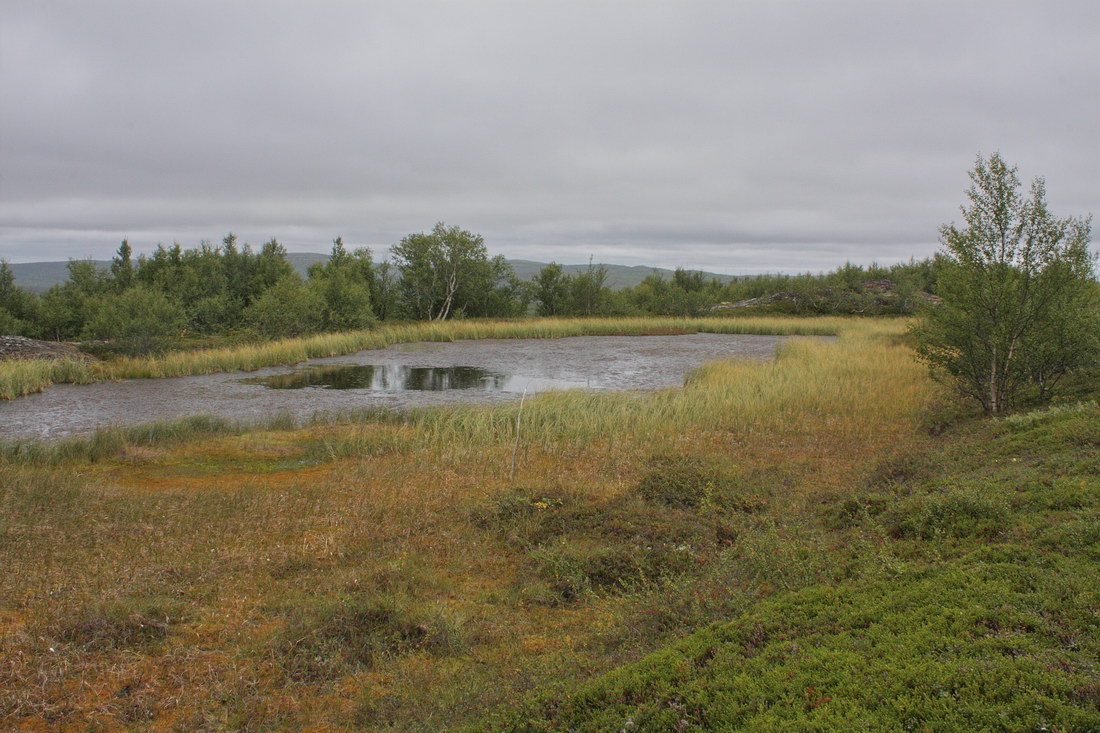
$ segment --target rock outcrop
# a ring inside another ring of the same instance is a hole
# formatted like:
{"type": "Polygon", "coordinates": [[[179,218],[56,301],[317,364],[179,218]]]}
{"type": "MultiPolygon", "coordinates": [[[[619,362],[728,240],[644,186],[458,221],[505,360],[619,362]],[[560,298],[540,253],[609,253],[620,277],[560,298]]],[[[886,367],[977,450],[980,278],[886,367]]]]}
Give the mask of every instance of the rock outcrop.
{"type": "Polygon", "coordinates": [[[0,339],[0,359],[60,359],[65,358],[86,360],[91,358],[79,350],[75,345],[70,343],[41,341],[20,336],[2,335],[0,339]]]}

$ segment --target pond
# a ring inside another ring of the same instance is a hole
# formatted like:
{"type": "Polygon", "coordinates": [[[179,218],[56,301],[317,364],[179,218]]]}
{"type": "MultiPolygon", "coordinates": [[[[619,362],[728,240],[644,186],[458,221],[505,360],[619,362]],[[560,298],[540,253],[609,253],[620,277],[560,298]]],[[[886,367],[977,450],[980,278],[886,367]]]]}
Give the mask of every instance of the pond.
{"type": "Polygon", "coordinates": [[[284,411],[304,419],[312,414],[375,407],[396,409],[462,402],[518,399],[523,392],[530,394],[553,389],[648,390],[682,385],[686,374],[704,362],[724,358],[772,359],[782,336],[695,334],[670,336],[602,336],[553,339],[516,339],[404,344],[338,357],[311,360],[293,367],[271,367],[247,373],[223,373],[164,379],[147,379],[80,385],[55,385],[38,394],[0,403],[0,439],[55,438],[86,432],[107,424],[128,425],[203,413],[238,419],[256,419],[284,411]]]}

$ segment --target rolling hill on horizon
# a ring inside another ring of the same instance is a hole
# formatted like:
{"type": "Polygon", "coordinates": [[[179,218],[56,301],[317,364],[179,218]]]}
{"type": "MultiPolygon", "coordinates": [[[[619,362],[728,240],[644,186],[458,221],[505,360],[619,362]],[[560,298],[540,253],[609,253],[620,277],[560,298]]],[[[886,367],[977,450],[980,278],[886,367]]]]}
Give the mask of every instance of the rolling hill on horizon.
{"type": "MultiPolygon", "coordinates": [[[[13,263],[9,265],[14,275],[16,285],[31,292],[43,292],[53,285],[63,282],[68,278],[67,266],[69,261],[42,261],[44,262],[13,263]]],[[[666,268],[649,267],[641,265],[633,266],[598,263],[607,268],[607,285],[613,289],[622,289],[636,286],[646,277],[655,272],[666,278],[672,277],[674,271],[666,268]]],[[[328,255],[319,253],[291,252],[286,256],[298,273],[304,277],[312,264],[327,261],[328,255]]],[[[531,281],[542,267],[549,263],[527,260],[507,260],[521,280],[531,281]]],[[[585,264],[563,264],[563,271],[573,275],[585,271],[589,265],[585,264]]],[[[705,272],[707,278],[717,278],[722,284],[743,277],[737,276],[705,272]]],[[[110,267],[110,260],[93,260],[97,266],[106,269],[110,267]]]]}

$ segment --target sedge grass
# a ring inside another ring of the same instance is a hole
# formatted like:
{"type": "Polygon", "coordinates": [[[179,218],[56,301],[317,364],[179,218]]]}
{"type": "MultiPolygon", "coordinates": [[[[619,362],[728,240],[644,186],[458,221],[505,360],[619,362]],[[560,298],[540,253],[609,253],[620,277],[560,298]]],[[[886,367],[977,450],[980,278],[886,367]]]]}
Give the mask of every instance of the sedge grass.
{"type": "MultiPolygon", "coordinates": [[[[456,457],[477,452],[484,446],[513,441],[519,425],[526,445],[577,447],[602,440],[655,445],[691,431],[731,431],[786,429],[820,415],[859,415],[851,429],[867,430],[877,416],[914,413],[930,388],[922,370],[899,340],[906,326],[901,320],[846,320],[837,326],[841,336],[836,340],[792,339],[781,346],[774,362],[727,360],[706,363],[687,377],[684,387],[651,392],[594,392],[575,390],[543,393],[526,401],[526,406],[470,404],[422,408],[404,412],[377,410],[314,415],[312,425],[390,425],[390,432],[350,433],[325,443],[333,457],[393,450],[399,443],[404,452],[434,447],[456,457]],[[852,383],[865,385],[852,391],[852,383]]],[[[259,430],[293,430],[299,425],[286,413],[259,422],[233,421],[205,415],[129,427],[104,427],[92,434],[50,443],[31,440],[0,444],[0,462],[46,464],[75,460],[100,460],[116,453],[126,445],[149,446],[259,430]]],[[[707,318],[706,325],[730,323],[707,318]]],[[[546,324],[566,333],[560,323],[546,324]]],[[[495,327],[512,324],[471,324],[495,327]]]]}
{"type": "MultiPolygon", "coordinates": [[[[915,414],[926,400],[930,386],[920,366],[897,338],[904,332],[904,323],[893,321],[866,321],[846,327],[835,341],[794,339],[782,345],[775,360],[767,363],[731,360],[706,363],[689,376],[684,387],[647,393],[566,391],[541,394],[528,401],[522,416],[523,441],[543,445],[584,444],[599,440],[627,441],[655,445],[691,431],[738,431],[791,428],[824,415],[855,418],[851,430],[868,430],[880,416],[915,414]]],[[[518,406],[459,405],[414,412],[410,419],[421,427],[429,444],[456,450],[501,442],[514,435],[518,406]]]]}
{"type": "Polygon", "coordinates": [[[85,384],[96,380],[96,375],[92,367],[84,361],[73,359],[46,360],[42,359],[13,359],[0,362],[0,399],[12,399],[40,391],[51,384],[65,382],[85,384]]]}
{"type": "Polygon", "coordinates": [[[834,335],[856,320],[851,318],[830,317],[820,318],[768,317],[752,318],[713,318],[646,318],[572,319],[546,318],[511,321],[461,321],[416,323],[386,326],[370,330],[327,334],[248,345],[213,349],[173,352],[158,356],[123,358],[109,362],[89,364],[73,360],[47,361],[0,361],[0,399],[11,399],[42,390],[51,384],[65,382],[86,383],[99,380],[175,377],[219,372],[250,371],[271,366],[295,364],[308,359],[344,355],[367,349],[383,348],[399,343],[465,340],[469,339],[556,338],[575,336],[620,335],[626,336],[701,333],[792,335],[834,335]]]}

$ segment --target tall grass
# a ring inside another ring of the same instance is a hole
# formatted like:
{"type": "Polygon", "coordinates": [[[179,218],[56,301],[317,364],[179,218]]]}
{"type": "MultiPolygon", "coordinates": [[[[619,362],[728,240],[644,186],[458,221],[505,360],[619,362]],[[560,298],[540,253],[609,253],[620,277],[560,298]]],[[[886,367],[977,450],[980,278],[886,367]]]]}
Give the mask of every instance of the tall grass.
{"type": "Polygon", "coordinates": [[[0,361],[0,399],[12,399],[40,391],[51,384],[60,382],[89,383],[96,379],[94,371],[86,362],[73,359],[45,360],[40,359],[0,361]]]}
{"type": "Polygon", "coordinates": [[[86,383],[98,380],[173,377],[231,371],[250,371],[270,366],[294,364],[308,359],[344,355],[367,349],[383,348],[398,343],[497,338],[558,338],[571,336],[684,334],[695,333],[800,335],[834,335],[854,320],[839,317],[821,318],[763,317],[759,318],[663,318],[569,319],[547,318],[512,321],[460,321],[386,326],[371,330],[318,335],[259,344],[203,350],[173,352],[161,356],[123,359],[99,364],[87,364],[71,360],[53,362],[33,361],[0,361],[0,399],[10,399],[41,390],[52,383],[67,382],[86,383]]]}
{"type": "MultiPolygon", "coordinates": [[[[651,392],[593,392],[577,390],[549,392],[528,399],[521,416],[519,404],[461,404],[416,409],[405,412],[373,409],[332,414],[318,413],[310,422],[315,425],[402,425],[399,440],[405,451],[434,447],[453,455],[478,451],[482,446],[512,442],[519,418],[524,445],[577,445],[602,440],[655,445],[689,431],[789,429],[810,417],[833,414],[854,416],[853,430],[871,429],[879,417],[912,413],[926,397],[928,386],[923,371],[900,342],[906,323],[897,320],[807,319],[746,319],[742,321],[704,319],[702,325],[708,329],[747,324],[752,328],[833,327],[841,333],[835,341],[794,338],[781,346],[774,362],[727,360],[706,363],[687,376],[684,387],[651,392]]],[[[92,434],[50,443],[29,440],[0,444],[0,463],[52,464],[72,460],[99,460],[115,455],[126,445],[148,446],[260,430],[289,430],[300,425],[286,413],[259,422],[233,421],[205,415],[129,427],[105,427],[92,434]]],[[[351,433],[328,446],[333,455],[369,454],[391,449],[396,436],[371,434],[368,438],[351,433]]],[[[471,324],[466,328],[416,328],[401,333],[418,337],[490,334],[498,338],[520,324],[471,324]]],[[[643,319],[638,322],[605,322],[624,331],[645,326],[694,323],[689,320],[643,319]]],[[[548,319],[546,334],[570,333],[568,326],[594,323],[580,319],[563,323],[548,319]]]]}
{"type": "MultiPolygon", "coordinates": [[[[809,417],[831,415],[859,417],[852,429],[859,430],[887,414],[912,414],[927,397],[928,385],[920,366],[898,341],[906,326],[900,321],[847,322],[836,342],[794,339],[780,347],[776,361],[765,363],[731,360],[706,363],[687,378],[684,388],[645,393],[565,391],[541,394],[528,401],[521,419],[524,441],[546,445],[563,442],[588,443],[601,439],[655,444],[690,431],[731,431],[798,426],[809,417]]],[[[426,431],[425,438],[435,446],[475,446],[501,442],[514,433],[518,406],[457,405],[411,413],[413,422],[426,431]]]]}

